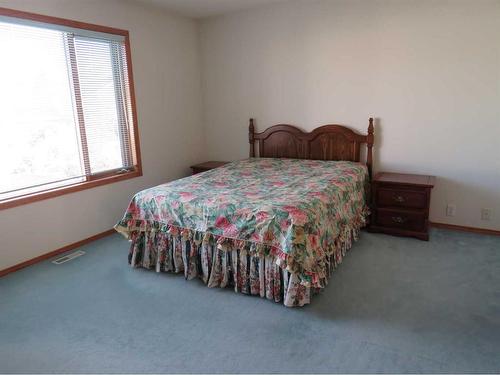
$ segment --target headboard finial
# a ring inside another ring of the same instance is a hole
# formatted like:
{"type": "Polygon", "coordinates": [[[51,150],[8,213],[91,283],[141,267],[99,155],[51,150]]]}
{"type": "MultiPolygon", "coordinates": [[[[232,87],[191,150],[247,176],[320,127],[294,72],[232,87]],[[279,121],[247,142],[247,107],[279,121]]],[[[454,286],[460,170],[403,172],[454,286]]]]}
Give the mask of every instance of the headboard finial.
{"type": "Polygon", "coordinates": [[[255,136],[254,123],[254,119],[252,118],[250,118],[249,123],[249,139],[250,147],[249,156],[251,157],[255,157],[255,139],[254,134],[255,136]]]}
{"type": "Polygon", "coordinates": [[[369,121],[368,134],[373,134],[374,132],[373,118],[369,118],[369,121]]]}

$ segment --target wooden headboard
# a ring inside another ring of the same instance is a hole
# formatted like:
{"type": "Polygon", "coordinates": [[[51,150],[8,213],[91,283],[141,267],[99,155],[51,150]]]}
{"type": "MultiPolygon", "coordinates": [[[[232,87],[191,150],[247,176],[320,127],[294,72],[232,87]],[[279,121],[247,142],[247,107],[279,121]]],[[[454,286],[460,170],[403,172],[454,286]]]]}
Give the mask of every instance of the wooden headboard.
{"type": "Polygon", "coordinates": [[[324,160],[342,160],[360,162],[361,144],[367,143],[366,164],[371,177],[372,171],[372,150],[374,142],[374,132],[373,119],[369,118],[368,135],[359,134],[344,126],[338,125],[325,125],[317,128],[310,132],[305,132],[295,126],[284,124],[274,125],[259,133],[255,133],[254,120],[250,118],[249,129],[250,157],[267,157],[324,160]],[[255,153],[255,142],[258,142],[259,150],[258,155],[255,153]]]}

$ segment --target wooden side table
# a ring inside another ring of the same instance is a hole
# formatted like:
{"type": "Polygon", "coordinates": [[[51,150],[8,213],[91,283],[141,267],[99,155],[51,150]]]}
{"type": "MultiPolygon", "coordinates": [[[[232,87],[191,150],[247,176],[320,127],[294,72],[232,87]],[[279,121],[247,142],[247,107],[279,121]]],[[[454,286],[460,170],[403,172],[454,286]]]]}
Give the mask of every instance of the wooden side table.
{"type": "Polygon", "coordinates": [[[228,163],[229,162],[221,161],[208,161],[206,162],[190,166],[193,175],[199,173],[207,171],[224,165],[228,163]]]}
{"type": "Polygon", "coordinates": [[[372,232],[380,232],[394,235],[415,237],[424,240],[429,240],[428,227],[429,210],[431,194],[431,189],[435,186],[435,176],[379,172],[372,181],[373,205],[373,209],[371,223],[368,230],[372,232]]]}

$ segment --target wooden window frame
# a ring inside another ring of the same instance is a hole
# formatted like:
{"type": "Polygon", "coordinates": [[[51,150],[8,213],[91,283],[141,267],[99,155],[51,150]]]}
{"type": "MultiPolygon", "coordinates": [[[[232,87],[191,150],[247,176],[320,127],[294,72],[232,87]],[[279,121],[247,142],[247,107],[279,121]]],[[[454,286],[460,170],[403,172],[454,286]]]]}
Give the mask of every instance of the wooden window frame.
{"type": "Polygon", "coordinates": [[[0,210],[10,208],[83,190],[142,176],[142,166],[139,139],[137,115],[130,44],[129,31],[125,30],[67,19],[43,15],[0,7],[0,15],[10,17],[63,26],[99,32],[124,36],[124,41],[128,75],[133,126],[130,130],[132,136],[130,140],[134,167],[131,171],[123,172],[120,170],[108,171],[90,176],[86,181],[35,192],[6,199],[0,201],[0,210]]]}

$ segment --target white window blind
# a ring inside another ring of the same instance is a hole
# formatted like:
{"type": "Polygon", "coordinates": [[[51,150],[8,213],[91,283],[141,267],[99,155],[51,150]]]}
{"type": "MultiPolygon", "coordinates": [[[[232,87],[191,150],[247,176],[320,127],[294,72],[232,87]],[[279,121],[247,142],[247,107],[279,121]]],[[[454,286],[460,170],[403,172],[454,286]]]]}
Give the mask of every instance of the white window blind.
{"type": "Polygon", "coordinates": [[[0,200],[94,179],[111,172],[125,172],[134,169],[134,158],[131,141],[133,129],[130,91],[124,37],[53,25],[0,17],[0,44],[1,48],[0,69],[0,156],[4,162],[0,164],[0,200]]]}

